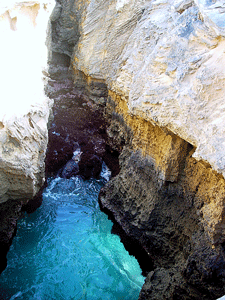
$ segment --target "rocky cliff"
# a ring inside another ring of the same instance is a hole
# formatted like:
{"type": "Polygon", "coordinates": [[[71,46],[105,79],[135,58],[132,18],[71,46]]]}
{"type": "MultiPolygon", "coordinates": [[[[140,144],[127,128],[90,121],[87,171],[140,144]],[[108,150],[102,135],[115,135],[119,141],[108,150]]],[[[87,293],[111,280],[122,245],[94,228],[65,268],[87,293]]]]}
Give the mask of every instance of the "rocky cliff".
{"type": "Polygon", "coordinates": [[[44,34],[47,27],[48,14],[47,9],[41,3],[29,2],[22,2],[15,5],[8,3],[6,8],[2,3],[1,9],[5,12],[0,16],[0,29],[2,34],[1,59],[1,102],[0,125],[0,176],[1,180],[0,203],[10,199],[21,199],[25,200],[30,199],[38,192],[43,183],[45,170],[44,160],[48,141],[48,137],[47,126],[49,119],[52,102],[44,95],[44,84],[42,71],[44,66],[47,50],[43,49],[45,34],[44,34]],[[38,23],[41,17],[41,24],[38,23]]]}
{"type": "MultiPolygon", "coordinates": [[[[47,42],[50,50],[49,59],[56,57],[71,63],[74,74],[75,85],[82,85],[90,99],[104,107],[104,115],[107,122],[107,143],[116,153],[120,153],[120,173],[111,180],[100,193],[99,200],[102,208],[112,216],[125,233],[138,243],[145,252],[147,278],[140,294],[140,299],[215,299],[225,293],[225,217],[225,159],[223,153],[225,136],[224,127],[224,84],[225,6],[223,1],[185,0],[178,1],[90,0],[57,0],[54,10],[50,17],[49,34],[47,42]]],[[[47,128],[52,102],[44,95],[41,77],[43,59],[47,56],[38,46],[42,43],[40,33],[47,21],[48,11],[46,3],[23,2],[15,7],[8,7],[1,10],[0,25],[2,32],[1,78],[2,86],[0,130],[1,219],[8,215],[5,222],[1,221],[1,238],[5,252],[15,231],[16,219],[20,215],[21,206],[36,194],[43,183],[45,153],[48,141],[47,128]],[[27,35],[19,34],[24,29],[27,35]]],[[[71,113],[70,104],[67,100],[65,111],[71,113]]],[[[50,161],[58,159],[58,151],[56,157],[49,156],[50,161]]]]}
{"type": "Polygon", "coordinates": [[[148,255],[151,267],[144,286],[140,294],[140,299],[215,299],[224,294],[225,272],[224,234],[225,160],[223,153],[225,136],[224,127],[225,120],[224,107],[224,63],[225,7],[223,1],[185,0],[175,1],[165,0],[159,1],[135,0],[99,1],[66,1],[62,0],[57,2],[51,18],[51,31],[53,35],[49,42],[56,53],[65,54],[70,57],[75,74],[82,70],[87,80],[87,88],[96,100],[101,81],[108,86],[108,95],[100,98],[101,102],[106,103],[105,114],[108,124],[108,144],[121,153],[120,158],[121,171],[100,193],[100,202],[103,208],[111,214],[127,234],[139,242],[148,255]]]}
{"type": "Polygon", "coordinates": [[[1,219],[0,228],[0,241],[1,249],[0,272],[6,267],[6,261],[5,257],[16,230],[16,222],[21,213],[22,206],[35,196],[43,185],[45,178],[45,157],[48,141],[48,124],[51,113],[52,100],[48,99],[44,93],[43,69],[47,60],[47,48],[42,46],[45,42],[47,25],[50,8],[46,3],[40,2],[18,1],[15,5],[14,1],[2,1],[0,5],[0,23],[1,41],[0,72],[1,90],[0,103],[1,107],[0,114],[0,212],[1,219]]]}
{"type": "Polygon", "coordinates": [[[141,116],[155,124],[167,128],[196,147],[194,155],[195,159],[208,161],[214,169],[223,174],[225,170],[222,141],[224,134],[223,106],[222,101],[224,92],[223,88],[224,72],[223,68],[224,52],[224,4],[220,1],[121,1],[72,1],[68,2],[58,1],[52,17],[53,30],[59,35],[53,39],[54,50],[72,56],[74,67],[94,78],[104,79],[108,85],[109,89],[119,95],[125,97],[130,113],[141,116]],[[66,39],[70,46],[62,42],[66,39]]]}

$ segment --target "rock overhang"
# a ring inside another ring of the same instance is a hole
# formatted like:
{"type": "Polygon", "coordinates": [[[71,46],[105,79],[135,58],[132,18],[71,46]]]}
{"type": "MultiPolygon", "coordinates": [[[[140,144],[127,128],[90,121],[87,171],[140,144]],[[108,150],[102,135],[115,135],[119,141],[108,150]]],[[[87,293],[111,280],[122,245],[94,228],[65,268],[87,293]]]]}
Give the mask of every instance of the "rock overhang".
{"type": "Polygon", "coordinates": [[[91,1],[84,12],[80,28],[81,35],[75,49],[72,59],[74,66],[94,78],[101,78],[105,80],[109,89],[126,99],[130,114],[142,116],[151,122],[167,128],[197,148],[193,156],[198,160],[207,161],[218,172],[225,175],[225,159],[223,153],[223,141],[225,137],[224,126],[225,119],[223,106],[225,73],[222,66],[225,59],[223,25],[221,18],[225,20],[223,12],[223,4],[219,3],[209,4],[203,1],[171,1],[127,1],[123,3],[105,1],[99,2],[91,1]],[[207,12],[213,10],[213,17],[207,12]]]}

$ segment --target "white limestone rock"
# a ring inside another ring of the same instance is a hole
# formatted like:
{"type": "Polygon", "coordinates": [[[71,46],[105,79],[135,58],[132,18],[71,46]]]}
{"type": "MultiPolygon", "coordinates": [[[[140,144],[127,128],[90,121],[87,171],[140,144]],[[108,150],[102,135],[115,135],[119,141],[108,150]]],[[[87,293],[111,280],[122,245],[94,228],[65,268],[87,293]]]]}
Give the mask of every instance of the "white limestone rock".
{"type": "Polygon", "coordinates": [[[44,183],[45,175],[45,166],[44,162],[48,139],[47,123],[48,123],[50,108],[50,104],[47,99],[39,106],[33,106],[27,114],[19,117],[15,116],[0,122],[0,178],[1,182],[0,197],[0,202],[3,202],[9,199],[16,199],[27,200],[32,198],[39,190],[44,183]]]}
{"type": "Polygon", "coordinates": [[[125,97],[131,114],[140,115],[162,127],[166,127],[196,147],[194,158],[206,161],[217,171],[225,175],[225,158],[224,154],[225,138],[225,70],[224,66],[225,60],[225,41],[224,36],[225,20],[224,1],[180,0],[175,1],[169,0],[142,1],[126,0],[102,1],[90,0],[79,22],[81,36],[74,52],[74,66],[88,75],[97,78],[105,79],[110,89],[125,97]]]}
{"type": "Polygon", "coordinates": [[[49,8],[46,6],[49,1],[30,2],[18,1],[16,4],[12,1],[1,3],[0,28],[1,35],[0,78],[1,85],[0,94],[0,178],[1,185],[0,192],[0,203],[12,199],[17,199],[26,200],[30,199],[38,192],[44,181],[45,177],[45,167],[44,163],[46,150],[48,141],[48,134],[47,125],[51,111],[52,101],[45,96],[44,91],[44,83],[42,71],[47,61],[47,50],[45,46],[46,31],[48,19],[50,12],[49,8]]]}

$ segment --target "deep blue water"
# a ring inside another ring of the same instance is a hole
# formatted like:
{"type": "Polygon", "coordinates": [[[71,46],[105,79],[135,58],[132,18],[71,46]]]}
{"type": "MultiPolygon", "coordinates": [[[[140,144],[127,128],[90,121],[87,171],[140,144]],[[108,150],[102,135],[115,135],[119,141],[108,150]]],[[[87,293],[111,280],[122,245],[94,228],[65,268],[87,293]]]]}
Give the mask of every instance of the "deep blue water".
{"type": "Polygon", "coordinates": [[[67,179],[58,178],[49,180],[48,186],[44,192],[42,205],[35,213],[27,215],[18,222],[18,231],[8,254],[8,266],[0,277],[0,292],[2,299],[6,299],[73,300],[79,300],[83,299],[92,300],[136,300],[144,281],[139,265],[135,258],[129,255],[117,235],[111,234],[112,223],[105,214],[100,211],[98,203],[98,194],[105,181],[104,177],[105,172],[100,180],[92,179],[85,181],[78,177],[67,179]]]}

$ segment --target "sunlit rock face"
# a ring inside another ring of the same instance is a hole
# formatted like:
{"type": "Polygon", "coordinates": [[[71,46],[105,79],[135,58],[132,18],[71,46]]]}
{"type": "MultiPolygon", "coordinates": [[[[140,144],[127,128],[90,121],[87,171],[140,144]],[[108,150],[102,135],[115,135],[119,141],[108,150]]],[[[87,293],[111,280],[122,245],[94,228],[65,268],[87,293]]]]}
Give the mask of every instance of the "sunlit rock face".
{"type": "Polygon", "coordinates": [[[57,4],[52,16],[53,32],[58,33],[58,39],[52,40],[54,51],[71,56],[74,70],[81,70],[87,77],[87,83],[101,81],[106,83],[109,91],[106,104],[107,118],[109,122],[108,134],[110,146],[118,151],[123,151],[120,157],[121,173],[105,187],[100,198],[102,205],[109,210],[123,227],[128,235],[135,236],[149,252],[155,264],[155,268],[149,275],[139,299],[191,299],[215,299],[224,293],[224,269],[225,215],[224,211],[225,179],[225,158],[224,153],[225,135],[224,86],[225,7],[223,1],[186,0],[176,1],[168,0],[144,1],[124,0],[103,1],[92,0],[88,1],[60,0],[57,4]],[[63,46],[63,32],[71,31],[72,21],[77,31],[73,50],[67,51],[63,46]],[[166,278],[167,283],[161,289],[159,285],[166,278]]]}
{"type": "MultiPolygon", "coordinates": [[[[105,79],[110,89],[126,98],[130,113],[141,116],[162,127],[166,127],[196,147],[194,155],[195,159],[208,161],[213,168],[224,175],[225,171],[225,159],[223,154],[224,124],[224,82],[225,72],[223,67],[225,58],[224,49],[224,3],[217,1],[137,1],[91,1],[67,1],[67,5],[63,5],[63,1],[57,4],[54,14],[54,23],[58,18],[58,23],[64,28],[59,32],[69,32],[69,21],[76,23],[77,32],[76,39],[80,36],[73,55],[73,65],[92,77],[105,79]],[[71,12],[65,22],[65,13],[70,5],[71,12]]],[[[67,53],[62,47],[58,46],[62,41],[59,34],[59,39],[54,43],[56,51],[67,53]]]]}
{"type": "MultiPolygon", "coordinates": [[[[224,154],[225,136],[225,108],[224,104],[225,86],[225,55],[224,51],[225,43],[224,23],[225,25],[224,3],[220,1],[193,1],[189,0],[181,1],[164,0],[150,1],[119,0],[115,1],[58,1],[52,15],[52,26],[58,29],[57,42],[52,41],[56,52],[67,54],[71,57],[74,68],[82,71],[89,77],[105,81],[111,93],[120,97],[124,103],[127,116],[135,116],[171,132],[193,146],[195,150],[191,156],[198,161],[204,161],[224,177],[225,173],[225,158],[224,154]],[[71,31],[72,24],[76,24],[75,49],[70,53],[63,48],[63,32],[71,31]]],[[[214,242],[218,240],[218,227],[221,235],[224,221],[223,208],[219,214],[212,213],[218,205],[207,200],[206,205],[202,210],[207,229],[214,242]],[[212,237],[217,234],[217,238],[212,237]]],[[[171,159],[163,159],[170,161],[169,166],[162,166],[161,178],[165,180],[176,181],[178,176],[168,176],[171,172],[175,174],[178,167],[171,164],[171,160],[173,148],[166,147],[171,159]]],[[[141,128],[136,149],[141,148],[143,154],[155,159],[155,155],[147,152],[148,146],[142,147],[142,136],[145,145],[148,132],[144,133],[141,128]]],[[[129,123],[134,132],[136,127],[129,123]]]]}
{"type": "Polygon", "coordinates": [[[82,35],[76,48],[74,59],[74,65],[93,77],[104,78],[113,91],[127,98],[128,107],[131,113],[142,116],[162,127],[166,127],[193,145],[197,147],[194,157],[208,161],[215,170],[225,174],[225,159],[223,154],[225,133],[224,128],[225,123],[224,104],[224,86],[225,71],[223,67],[225,59],[224,48],[225,44],[224,31],[225,18],[224,13],[224,3],[209,1],[169,1],[91,1],[86,11],[82,25],[82,35]]]}
{"type": "Polygon", "coordinates": [[[52,103],[44,94],[44,84],[42,71],[46,65],[47,53],[45,45],[47,23],[51,7],[50,1],[42,2],[16,1],[1,1],[0,14],[1,50],[0,63],[1,67],[0,74],[1,87],[0,94],[0,178],[1,182],[0,197],[0,203],[10,199],[30,199],[36,194],[42,185],[44,180],[44,162],[46,149],[48,140],[47,127],[52,103]]]}

